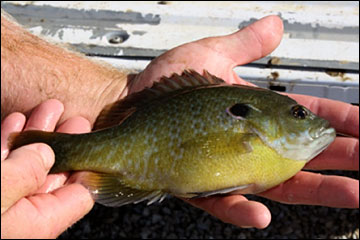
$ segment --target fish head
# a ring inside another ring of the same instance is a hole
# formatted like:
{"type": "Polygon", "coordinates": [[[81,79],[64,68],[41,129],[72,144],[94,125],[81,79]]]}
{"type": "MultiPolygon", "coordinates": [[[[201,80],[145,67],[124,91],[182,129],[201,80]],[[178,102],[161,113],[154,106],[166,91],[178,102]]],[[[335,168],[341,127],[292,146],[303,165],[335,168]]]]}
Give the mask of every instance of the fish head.
{"type": "Polygon", "coordinates": [[[277,96],[273,99],[268,99],[267,103],[262,102],[247,104],[236,104],[228,108],[227,112],[245,123],[245,128],[254,133],[267,145],[276,151],[281,157],[302,161],[309,161],[320,153],[335,139],[336,133],[335,129],[331,127],[328,121],[316,115],[304,106],[300,105],[293,100],[281,95],[282,101],[277,101],[277,96]]]}
{"type": "Polygon", "coordinates": [[[282,154],[283,157],[299,160],[309,161],[323,151],[335,139],[336,133],[335,129],[331,127],[328,121],[314,114],[307,108],[296,103],[297,104],[291,104],[284,107],[284,111],[281,112],[277,119],[279,126],[279,132],[283,136],[278,136],[277,140],[273,141],[273,145],[276,146],[277,151],[282,154]]]}

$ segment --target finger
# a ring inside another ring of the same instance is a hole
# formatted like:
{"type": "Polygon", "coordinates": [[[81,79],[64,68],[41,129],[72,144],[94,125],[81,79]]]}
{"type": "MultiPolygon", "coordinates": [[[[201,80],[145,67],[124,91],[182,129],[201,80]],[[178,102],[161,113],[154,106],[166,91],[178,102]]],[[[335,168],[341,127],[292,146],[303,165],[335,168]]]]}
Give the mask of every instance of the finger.
{"type": "Polygon", "coordinates": [[[2,161],[8,156],[9,150],[8,145],[8,141],[9,135],[13,132],[18,132],[22,130],[25,124],[26,119],[24,115],[20,113],[13,113],[11,114],[5,118],[1,125],[1,161],[2,161]]]}
{"type": "Polygon", "coordinates": [[[44,102],[35,108],[31,114],[27,122],[26,126],[24,130],[33,130],[52,131],[54,130],[57,123],[64,110],[64,108],[63,104],[59,101],[55,99],[51,99],[44,102]]]}
{"type": "Polygon", "coordinates": [[[258,202],[252,201],[248,201],[244,196],[240,195],[228,195],[226,196],[214,196],[206,198],[192,199],[186,200],[187,202],[208,212],[212,215],[220,219],[225,222],[233,224],[240,227],[255,227],[261,229],[267,227],[271,220],[271,214],[267,208],[262,204],[258,202]]]}
{"type": "Polygon", "coordinates": [[[3,238],[9,237],[16,238],[55,238],[90,211],[94,203],[88,190],[80,184],[72,184],[56,190],[48,194],[39,194],[26,198],[24,198],[19,201],[10,209],[2,215],[1,233],[3,238]],[[30,225],[29,223],[29,219],[33,219],[30,225]],[[37,229],[41,229],[41,231],[37,231],[37,229]]]}
{"type": "Polygon", "coordinates": [[[49,193],[63,186],[69,177],[71,173],[65,172],[61,173],[59,173],[51,174],[47,175],[47,176],[44,183],[43,184],[35,193],[35,194],[44,193],[49,193]]]}
{"type": "Polygon", "coordinates": [[[303,105],[308,108],[313,112],[321,117],[325,118],[330,122],[331,126],[335,128],[338,132],[353,136],[359,138],[359,107],[346,103],[338,101],[322,98],[313,97],[309,96],[294,94],[289,94],[289,98],[290,97],[296,100],[299,104],[303,105]]]}
{"type": "Polygon", "coordinates": [[[23,197],[35,192],[44,182],[47,174],[54,162],[54,154],[52,150],[48,145],[40,143],[32,144],[21,147],[11,152],[7,160],[1,163],[1,214],[5,211],[17,201],[23,197]]]}
{"type": "Polygon", "coordinates": [[[82,117],[74,117],[67,120],[58,127],[57,132],[72,133],[83,133],[90,132],[91,130],[91,126],[90,122],[86,119],[82,117]]]}
{"type": "Polygon", "coordinates": [[[237,32],[230,35],[227,39],[226,44],[222,44],[222,48],[218,50],[223,52],[223,53],[233,60],[233,67],[240,65],[246,64],[250,62],[254,61],[270,54],[280,43],[282,38],[283,32],[283,25],[282,21],[278,16],[272,15],[263,18],[253,23],[237,32]]]}
{"type": "Polygon", "coordinates": [[[306,164],[305,169],[322,170],[359,170],[359,140],[354,138],[341,137],[337,137],[333,143],[322,153],[312,160],[306,164]]]}
{"type": "Polygon", "coordinates": [[[359,208],[359,182],[355,179],[339,176],[328,176],[315,173],[307,172],[302,171],[289,180],[282,184],[265,192],[258,194],[258,195],[277,201],[290,204],[299,204],[318,205],[330,207],[345,208],[359,208]]]}
{"type": "MultiPolygon", "coordinates": [[[[90,131],[91,130],[91,126],[90,122],[86,119],[82,117],[74,117],[69,119],[64,122],[58,127],[57,132],[72,133],[85,133],[90,131]]],[[[49,174],[46,179],[45,183],[36,192],[37,193],[48,193],[64,185],[64,184],[67,180],[69,176],[69,173],[58,173],[54,174],[49,174]]]]}

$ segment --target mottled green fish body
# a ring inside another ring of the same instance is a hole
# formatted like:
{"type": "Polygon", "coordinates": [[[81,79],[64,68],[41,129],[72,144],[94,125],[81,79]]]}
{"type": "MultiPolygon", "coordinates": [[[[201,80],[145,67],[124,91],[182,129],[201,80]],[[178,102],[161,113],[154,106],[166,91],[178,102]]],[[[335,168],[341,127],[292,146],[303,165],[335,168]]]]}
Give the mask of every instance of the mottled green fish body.
{"type": "Polygon", "coordinates": [[[335,136],[334,128],[329,128],[327,121],[316,116],[290,98],[265,89],[238,85],[229,85],[206,72],[204,77],[193,71],[186,71],[180,76],[175,74],[170,78],[166,78],[152,87],[107,107],[99,117],[95,126],[99,130],[91,133],[74,135],[75,134],[48,133],[37,131],[28,131],[14,137],[13,148],[28,143],[38,141],[48,143],[54,150],[57,159],[50,173],[69,171],[82,171],[81,182],[90,189],[96,201],[108,206],[118,206],[147,199],[153,202],[161,199],[167,194],[184,197],[206,196],[218,193],[236,192],[241,193],[257,193],[277,185],[293,176],[311,159],[318,154],[332,142],[335,136]]]}

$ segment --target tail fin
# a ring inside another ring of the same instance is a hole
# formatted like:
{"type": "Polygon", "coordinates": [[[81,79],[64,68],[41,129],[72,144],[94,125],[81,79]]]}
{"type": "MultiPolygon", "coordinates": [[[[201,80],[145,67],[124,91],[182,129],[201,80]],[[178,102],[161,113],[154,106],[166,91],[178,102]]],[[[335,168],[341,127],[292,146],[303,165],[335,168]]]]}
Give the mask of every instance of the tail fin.
{"type": "Polygon", "coordinates": [[[51,132],[40,131],[34,130],[30,130],[22,132],[12,133],[9,138],[9,149],[12,150],[28,144],[35,143],[45,143],[49,145],[53,150],[55,154],[55,165],[51,168],[50,173],[64,172],[72,170],[72,166],[73,162],[71,160],[74,156],[69,153],[73,147],[71,139],[77,134],[71,134],[51,132]]]}
{"type": "Polygon", "coordinates": [[[41,131],[35,130],[28,130],[30,131],[18,132],[10,134],[9,138],[9,142],[8,147],[9,145],[9,150],[12,150],[28,144],[40,142],[45,143],[51,146],[52,147],[54,141],[58,135],[65,135],[65,134],[50,132],[41,131]]]}

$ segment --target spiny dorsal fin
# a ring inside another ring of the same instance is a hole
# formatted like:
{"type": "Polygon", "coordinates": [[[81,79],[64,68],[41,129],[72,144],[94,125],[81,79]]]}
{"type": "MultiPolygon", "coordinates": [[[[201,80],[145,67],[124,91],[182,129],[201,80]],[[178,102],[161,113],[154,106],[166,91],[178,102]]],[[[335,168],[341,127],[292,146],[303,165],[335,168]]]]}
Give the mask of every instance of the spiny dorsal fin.
{"type": "Polygon", "coordinates": [[[99,115],[94,125],[93,130],[98,130],[120,124],[123,121],[135,111],[139,107],[148,104],[154,100],[162,100],[175,95],[178,93],[182,93],[191,89],[195,89],[200,86],[221,84],[225,83],[223,80],[215,76],[204,70],[204,76],[201,75],[194,70],[190,69],[191,70],[186,70],[180,75],[175,73],[170,77],[162,77],[159,82],[154,83],[152,87],[130,95],[121,100],[120,100],[105,107],[99,115]]]}
{"type": "Polygon", "coordinates": [[[159,83],[165,84],[170,86],[174,83],[178,86],[172,89],[180,89],[186,87],[190,87],[217,84],[225,83],[225,81],[209,73],[208,71],[204,70],[204,76],[200,75],[199,73],[194,70],[190,69],[191,70],[184,70],[181,76],[175,73],[169,78],[165,77],[162,77],[159,83]]]}

